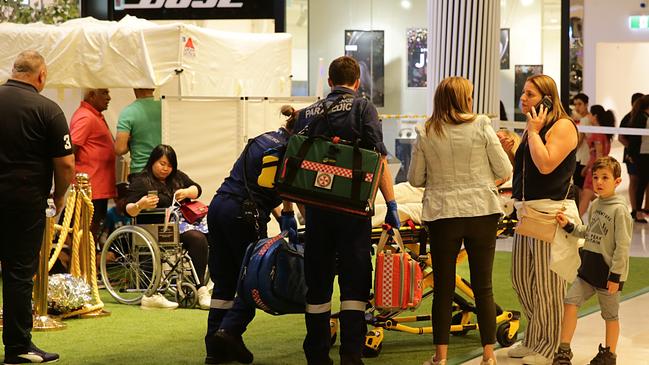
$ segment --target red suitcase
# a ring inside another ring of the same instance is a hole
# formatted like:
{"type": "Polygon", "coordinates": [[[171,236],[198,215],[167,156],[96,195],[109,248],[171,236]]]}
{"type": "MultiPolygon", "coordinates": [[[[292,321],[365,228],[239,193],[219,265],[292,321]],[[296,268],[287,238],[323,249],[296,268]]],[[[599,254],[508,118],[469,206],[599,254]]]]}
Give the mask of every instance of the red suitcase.
{"type": "Polygon", "coordinates": [[[401,237],[398,230],[394,230],[394,240],[400,249],[399,253],[392,252],[384,249],[389,237],[387,230],[383,230],[377,249],[375,271],[374,292],[375,308],[379,310],[396,310],[413,309],[417,308],[421,301],[423,292],[422,285],[423,274],[419,263],[411,258],[404,248],[401,237]]]}

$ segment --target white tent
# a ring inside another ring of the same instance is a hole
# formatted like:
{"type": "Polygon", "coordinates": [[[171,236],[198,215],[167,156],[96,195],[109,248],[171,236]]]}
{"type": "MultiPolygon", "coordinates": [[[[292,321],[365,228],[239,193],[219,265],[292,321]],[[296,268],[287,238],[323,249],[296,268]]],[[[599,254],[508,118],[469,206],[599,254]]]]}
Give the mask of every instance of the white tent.
{"type": "Polygon", "coordinates": [[[102,88],[164,87],[163,93],[196,96],[290,96],[291,46],[291,36],[287,34],[238,33],[218,31],[179,23],[167,25],[160,25],[133,17],[128,16],[118,22],[101,21],[91,18],[75,19],[57,26],[38,23],[25,25],[9,23],[0,23],[0,81],[6,80],[10,75],[12,63],[19,52],[28,49],[37,49],[45,58],[48,65],[48,88],[102,88]]]}

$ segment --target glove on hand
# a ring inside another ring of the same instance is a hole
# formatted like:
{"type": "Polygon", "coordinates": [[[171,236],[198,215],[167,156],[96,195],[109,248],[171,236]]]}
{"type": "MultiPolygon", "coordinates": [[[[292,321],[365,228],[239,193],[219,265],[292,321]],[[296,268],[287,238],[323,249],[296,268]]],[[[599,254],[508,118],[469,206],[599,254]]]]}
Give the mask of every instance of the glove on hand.
{"type": "Polygon", "coordinates": [[[392,228],[399,229],[400,227],[400,221],[396,201],[392,200],[387,202],[386,201],[387,210],[385,218],[385,223],[390,225],[392,228]]]}
{"type": "Polygon", "coordinates": [[[297,235],[297,223],[293,212],[282,212],[281,215],[278,220],[279,222],[281,232],[282,231],[289,231],[292,229],[297,235]]]}

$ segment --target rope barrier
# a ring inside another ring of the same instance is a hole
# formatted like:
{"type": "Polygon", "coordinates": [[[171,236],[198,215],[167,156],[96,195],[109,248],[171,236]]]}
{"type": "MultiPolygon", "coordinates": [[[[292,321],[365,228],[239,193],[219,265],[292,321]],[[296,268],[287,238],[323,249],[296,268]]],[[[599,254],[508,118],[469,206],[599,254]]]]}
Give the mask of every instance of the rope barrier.
{"type": "Polygon", "coordinates": [[[87,174],[77,174],[76,178],[77,182],[75,188],[77,192],[76,197],[75,216],[75,224],[73,228],[73,234],[72,253],[70,269],[71,275],[84,279],[91,288],[91,303],[85,305],[79,309],[62,315],[63,318],[67,318],[79,316],[86,317],[91,317],[107,315],[110,313],[103,310],[104,304],[100,298],[97,280],[96,259],[96,249],[93,235],[90,229],[94,208],[91,197],[92,193],[91,186],[87,174]]]}

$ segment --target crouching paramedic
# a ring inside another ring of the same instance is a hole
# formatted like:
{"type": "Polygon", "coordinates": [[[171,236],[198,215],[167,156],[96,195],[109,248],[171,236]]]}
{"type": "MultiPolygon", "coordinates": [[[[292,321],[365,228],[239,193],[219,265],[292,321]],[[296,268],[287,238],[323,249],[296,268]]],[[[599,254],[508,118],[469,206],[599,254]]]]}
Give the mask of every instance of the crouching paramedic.
{"type": "MultiPolygon", "coordinates": [[[[325,364],[334,364],[328,354],[330,347],[330,333],[329,320],[331,313],[331,300],[334,277],[338,268],[341,305],[340,309],[341,339],[340,355],[342,365],[362,364],[361,358],[365,335],[367,330],[364,314],[370,293],[372,268],[370,253],[371,221],[369,217],[353,216],[329,211],[306,205],[305,274],[308,288],[305,319],[307,332],[303,345],[308,365],[325,364]]],[[[360,147],[377,151],[382,155],[383,170],[379,187],[387,203],[388,212],[384,221],[394,227],[399,227],[399,221],[393,189],[392,179],[385,160],[386,148],[382,140],[382,129],[376,108],[371,102],[355,95],[360,83],[360,67],[354,59],[345,56],[335,59],[329,66],[329,85],[332,91],[326,98],[300,111],[294,130],[299,131],[308,126],[308,135],[334,135],[351,142],[360,138],[360,147]],[[327,107],[327,120],[321,117],[327,107]]]]}
{"type": "MultiPolygon", "coordinates": [[[[206,364],[217,364],[235,361],[242,363],[252,363],[253,355],[244,344],[242,335],[255,315],[255,307],[248,304],[238,296],[235,298],[239,274],[246,249],[249,244],[267,236],[267,224],[270,219],[271,211],[283,202],[274,190],[260,187],[257,182],[262,169],[262,159],[265,151],[275,149],[285,144],[291,135],[294,109],[282,107],[282,113],[289,117],[284,128],[274,131],[261,134],[250,142],[236,161],[229,175],[220,186],[212,200],[208,210],[209,242],[209,272],[214,285],[208,320],[207,333],[205,337],[206,353],[206,364]],[[256,209],[244,201],[250,201],[250,194],[256,209]]],[[[296,224],[291,204],[286,203],[281,214],[276,215],[282,230],[288,230],[296,235],[296,224]]]]}

